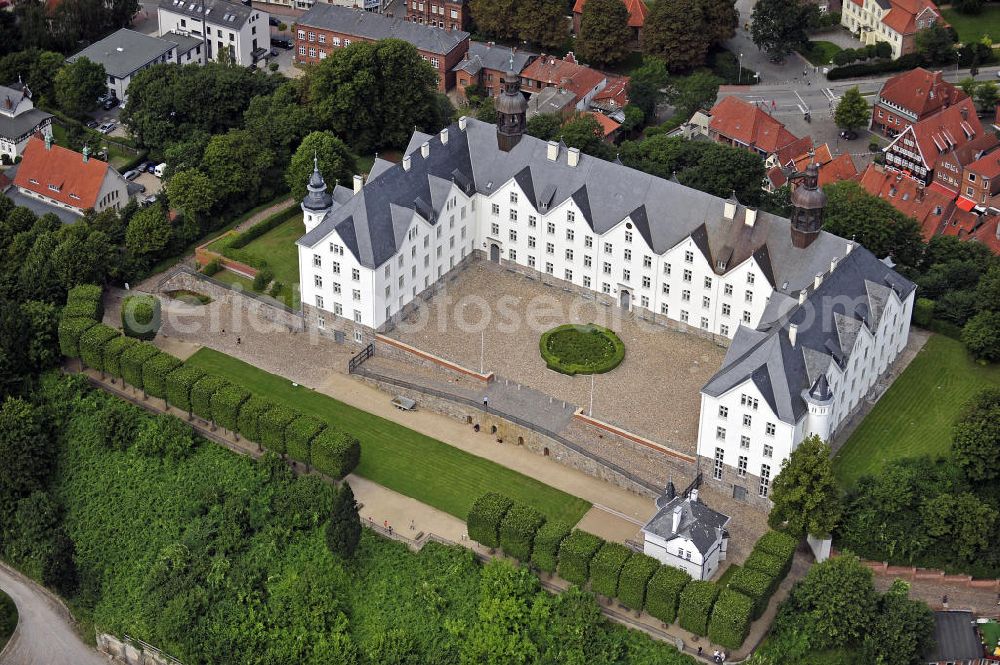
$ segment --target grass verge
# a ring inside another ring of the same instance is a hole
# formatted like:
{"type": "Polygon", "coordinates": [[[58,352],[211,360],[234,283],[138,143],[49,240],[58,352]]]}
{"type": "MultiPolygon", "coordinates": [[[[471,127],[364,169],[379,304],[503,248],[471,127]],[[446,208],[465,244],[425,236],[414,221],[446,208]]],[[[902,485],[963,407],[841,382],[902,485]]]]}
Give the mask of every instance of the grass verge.
{"type": "Polygon", "coordinates": [[[973,362],[960,342],[935,333],[898,379],[894,383],[844,445],[834,459],[834,469],[841,486],[848,487],[862,476],[876,472],[891,460],[924,455],[948,455],[950,451],[952,425],[963,406],[977,391],[990,385],[1000,385],[1000,366],[983,366],[973,362]]]}
{"type": "Polygon", "coordinates": [[[960,13],[952,7],[941,8],[942,17],[956,30],[960,43],[970,43],[980,41],[984,35],[988,35],[994,43],[1000,40],[1000,6],[989,4],[984,4],[981,13],[973,15],[960,13]]]}
{"type": "Polygon", "coordinates": [[[476,456],[437,440],[304,387],[292,385],[290,381],[213,350],[202,348],[188,360],[187,364],[224,377],[255,393],[341,428],[358,438],[363,449],[357,474],[464,520],[473,502],[486,491],[500,492],[534,507],[550,518],[562,519],[575,525],[592,504],[490,461],[476,456]]]}
{"type": "Polygon", "coordinates": [[[12,599],[4,592],[0,590],[0,650],[1,652],[12,635],[18,623],[18,613],[15,605],[12,599]]]}
{"type": "Polygon", "coordinates": [[[233,236],[222,238],[212,243],[208,249],[227,257],[257,268],[267,267],[273,272],[274,280],[282,283],[283,287],[277,299],[296,310],[299,305],[299,273],[297,241],[305,232],[303,218],[298,214],[294,214],[292,218],[284,222],[238,249],[226,246],[233,236]]]}
{"type": "Polygon", "coordinates": [[[809,41],[805,47],[798,51],[812,64],[816,66],[830,66],[833,56],[842,50],[839,46],[831,42],[825,41],[809,41]]]}

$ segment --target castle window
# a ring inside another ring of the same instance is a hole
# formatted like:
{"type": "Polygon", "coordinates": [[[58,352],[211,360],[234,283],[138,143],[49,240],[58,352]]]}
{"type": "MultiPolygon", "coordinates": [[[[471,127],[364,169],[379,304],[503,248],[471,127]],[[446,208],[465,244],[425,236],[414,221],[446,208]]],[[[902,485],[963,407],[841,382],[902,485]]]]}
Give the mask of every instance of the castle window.
{"type": "Polygon", "coordinates": [[[738,477],[745,477],[747,472],[748,458],[745,456],[740,456],[738,459],[737,472],[738,477]]]}
{"type": "Polygon", "coordinates": [[[575,221],[575,212],[571,210],[567,210],[567,222],[571,223],[575,221]]]}
{"type": "Polygon", "coordinates": [[[624,259],[627,261],[631,261],[632,256],[631,254],[631,250],[627,248],[624,251],[624,259]]]}
{"type": "Polygon", "coordinates": [[[664,303],[662,304],[661,305],[660,310],[661,314],[666,315],[668,315],[668,305],[664,303]]]}
{"type": "Polygon", "coordinates": [[[315,275],[314,278],[314,286],[318,288],[322,288],[323,284],[322,281],[322,277],[319,275],[315,275]]]}
{"type": "Polygon", "coordinates": [[[566,240],[571,242],[573,241],[575,237],[573,229],[567,229],[566,232],[566,240]]]}
{"type": "Polygon", "coordinates": [[[512,229],[509,232],[509,238],[511,242],[516,242],[517,238],[517,234],[516,230],[512,229]]]}
{"type": "Polygon", "coordinates": [[[650,288],[651,286],[651,278],[648,276],[644,275],[642,278],[642,286],[645,288],[650,288]]]}
{"type": "Polygon", "coordinates": [[[709,308],[710,306],[710,298],[706,296],[702,298],[702,304],[703,308],[709,308]]]}
{"type": "Polygon", "coordinates": [[[691,270],[687,269],[686,268],[683,272],[683,281],[686,282],[691,282],[692,280],[692,274],[691,270]]]}
{"type": "Polygon", "coordinates": [[[554,244],[552,243],[546,243],[546,253],[549,254],[554,254],[554,244]]]}
{"type": "Polygon", "coordinates": [[[723,324],[721,325],[720,326],[720,333],[723,335],[728,336],[729,332],[729,328],[727,325],[723,324]]]}
{"type": "Polygon", "coordinates": [[[333,262],[332,265],[332,272],[335,274],[340,274],[341,271],[339,262],[333,262]]]}
{"type": "Polygon", "coordinates": [[[547,225],[547,230],[548,234],[553,234],[554,236],[556,230],[555,225],[553,222],[548,222],[547,225]]]}
{"type": "Polygon", "coordinates": [[[320,255],[314,254],[313,257],[313,263],[314,267],[321,267],[322,261],[322,259],[320,255]]]}
{"type": "Polygon", "coordinates": [[[730,316],[731,314],[731,307],[728,303],[724,303],[722,306],[722,312],[723,316],[730,316]]]}
{"type": "Polygon", "coordinates": [[[774,436],[776,429],[775,424],[767,421],[765,429],[765,433],[770,436],[774,436]]]}
{"type": "Polygon", "coordinates": [[[685,262],[688,263],[693,263],[693,256],[694,256],[692,251],[688,250],[689,251],[685,251],[684,258],[685,262]]]}
{"type": "Polygon", "coordinates": [[[689,290],[683,290],[682,293],[682,301],[687,302],[689,302],[691,294],[689,290]]]}
{"type": "Polygon", "coordinates": [[[591,288],[591,279],[590,277],[585,275],[583,278],[583,286],[587,288],[591,288]]]}
{"type": "Polygon", "coordinates": [[[625,238],[625,242],[630,243],[632,242],[633,236],[631,231],[625,231],[624,238],[625,238]]]}
{"type": "Polygon", "coordinates": [[[724,285],[724,295],[729,296],[731,296],[733,292],[733,288],[731,284],[727,283],[725,284],[724,285]]]}
{"type": "Polygon", "coordinates": [[[766,458],[773,458],[773,446],[765,444],[763,448],[763,456],[766,458]]]}
{"type": "Polygon", "coordinates": [[[626,269],[623,269],[623,281],[628,282],[630,281],[630,270],[626,269]]]}
{"type": "Polygon", "coordinates": [[[752,323],[751,322],[751,315],[749,311],[744,311],[743,314],[742,319],[743,323],[748,324],[752,323]]]}
{"type": "Polygon", "coordinates": [[[643,260],[643,267],[646,268],[651,268],[652,266],[652,257],[648,256],[649,255],[644,255],[643,260]]]}
{"type": "Polygon", "coordinates": [[[725,440],[726,436],[726,428],[719,426],[721,427],[717,427],[716,436],[717,440],[725,440]]]}
{"type": "Polygon", "coordinates": [[[718,414],[720,418],[725,419],[728,417],[728,407],[724,406],[719,406],[718,414]]]}
{"type": "Polygon", "coordinates": [[[590,248],[593,246],[593,238],[589,235],[584,237],[584,241],[585,247],[590,248]]]}
{"type": "Polygon", "coordinates": [[[323,297],[319,295],[318,294],[315,298],[316,307],[319,308],[323,308],[324,304],[323,297]]]}
{"type": "Polygon", "coordinates": [[[566,249],[565,252],[565,257],[567,261],[573,261],[574,257],[574,253],[572,249],[566,249]]]}
{"type": "Polygon", "coordinates": [[[770,465],[762,464],[760,476],[760,483],[758,492],[761,497],[767,497],[769,490],[769,484],[771,469],[770,465]]]}
{"type": "Polygon", "coordinates": [[[747,284],[753,285],[755,281],[755,274],[751,272],[747,272],[746,278],[747,284]]]}
{"type": "Polygon", "coordinates": [[[663,269],[664,275],[670,276],[671,272],[671,266],[669,263],[665,263],[664,266],[664,271],[663,269]]]}
{"type": "Polygon", "coordinates": [[[719,447],[715,448],[715,454],[713,470],[713,478],[717,480],[721,480],[723,476],[724,466],[724,449],[719,447]]]}
{"type": "Polygon", "coordinates": [[[752,417],[748,414],[744,414],[743,417],[743,426],[746,427],[750,427],[752,424],[752,417]]]}
{"type": "Polygon", "coordinates": [[[740,440],[740,448],[745,449],[749,449],[750,445],[750,437],[747,435],[741,435],[740,440]]]}
{"type": "Polygon", "coordinates": [[[492,213],[493,215],[497,215],[498,216],[500,212],[500,208],[499,204],[495,203],[493,203],[491,207],[492,213]]]}

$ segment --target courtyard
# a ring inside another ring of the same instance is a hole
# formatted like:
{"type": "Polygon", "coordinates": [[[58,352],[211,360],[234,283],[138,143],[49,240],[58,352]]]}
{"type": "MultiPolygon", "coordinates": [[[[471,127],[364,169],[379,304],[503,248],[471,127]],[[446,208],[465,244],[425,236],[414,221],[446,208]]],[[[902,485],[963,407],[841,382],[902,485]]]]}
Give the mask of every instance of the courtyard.
{"type": "Polygon", "coordinates": [[[590,412],[593,416],[688,454],[695,454],[701,386],[720,368],[726,350],[712,341],[643,321],[617,307],[611,307],[489,263],[479,260],[457,274],[432,299],[386,334],[390,337],[473,370],[489,372],[590,412]],[[592,323],[612,329],[625,344],[625,358],[618,367],[604,374],[571,376],[548,369],[539,351],[539,336],[550,328],[567,323],[584,324],[592,323]]]}

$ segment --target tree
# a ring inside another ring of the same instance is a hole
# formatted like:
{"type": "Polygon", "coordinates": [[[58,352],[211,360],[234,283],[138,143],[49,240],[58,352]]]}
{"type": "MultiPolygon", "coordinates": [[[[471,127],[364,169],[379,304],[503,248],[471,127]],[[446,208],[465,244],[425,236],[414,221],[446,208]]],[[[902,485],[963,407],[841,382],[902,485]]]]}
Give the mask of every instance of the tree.
{"type": "Polygon", "coordinates": [[[663,94],[661,90],[667,87],[670,78],[665,62],[657,57],[643,57],[643,64],[632,72],[628,86],[628,93],[630,104],[641,108],[648,123],[656,116],[656,107],[663,94]]]}
{"type": "Polygon", "coordinates": [[[918,31],[915,38],[917,52],[923,55],[930,64],[944,65],[954,62],[957,56],[954,46],[954,39],[947,29],[938,23],[918,31]]]}
{"type": "Polygon", "coordinates": [[[332,512],[326,527],[326,543],[331,552],[343,558],[350,558],[355,551],[360,540],[362,528],[358,512],[358,507],[352,490],[349,484],[344,481],[336,493],[332,512]]]}
{"type": "Polygon", "coordinates": [[[313,170],[314,156],[318,158],[319,170],[330,188],[338,181],[346,185],[352,182],[352,177],[357,171],[356,158],[342,141],[329,132],[313,132],[304,139],[294,154],[285,172],[285,179],[294,199],[301,199],[307,194],[306,186],[313,170]]]}
{"type": "Polygon", "coordinates": [[[116,251],[107,235],[101,231],[91,229],[87,224],[78,223],[62,229],[60,241],[52,256],[52,262],[62,288],[68,289],[79,284],[103,282],[109,268],[113,264],[116,251]]]}
{"type": "Polygon", "coordinates": [[[317,123],[337,136],[343,137],[356,152],[365,153],[384,146],[403,147],[415,128],[435,132],[446,119],[440,118],[436,94],[438,77],[434,69],[423,60],[412,45],[396,39],[387,39],[372,43],[358,43],[339,49],[310,69],[306,77],[305,85],[317,123]],[[394,71],[393,76],[384,76],[385,71],[394,71]]]}
{"type": "Polygon", "coordinates": [[[277,161],[284,163],[289,157],[293,149],[309,132],[319,128],[304,96],[302,81],[297,79],[282,85],[270,95],[252,98],[244,115],[244,127],[261,140],[267,141],[269,148],[275,153],[277,161]]]}
{"type": "Polygon", "coordinates": [[[623,112],[625,120],[622,124],[622,132],[627,136],[633,135],[639,132],[645,123],[645,115],[641,108],[633,104],[629,104],[624,107],[623,112]]]}
{"type": "Polygon", "coordinates": [[[992,81],[984,81],[977,86],[974,95],[974,99],[979,108],[985,111],[991,111],[995,108],[1000,97],[997,84],[992,81]]]}
{"type": "Polygon", "coordinates": [[[700,153],[695,164],[678,173],[678,179],[683,184],[720,197],[728,197],[735,191],[738,199],[746,205],[757,205],[763,194],[760,184],[764,176],[764,166],[762,161],[757,155],[746,150],[721,144],[708,142],[700,145],[698,149],[700,153]]]}
{"type": "Polygon", "coordinates": [[[106,83],[106,73],[103,65],[91,61],[84,56],[74,62],[66,65],[56,73],[54,84],[56,100],[64,112],[73,117],[79,118],[84,117],[86,113],[96,107],[98,97],[107,90],[106,83]]]}
{"type": "Polygon", "coordinates": [[[264,182],[266,171],[274,163],[274,155],[267,146],[247,131],[234,129],[223,134],[212,136],[206,148],[202,161],[201,168],[213,183],[216,194],[222,199],[230,201],[258,190],[264,182]]]}
{"type": "Polygon", "coordinates": [[[710,48],[734,35],[739,16],[731,0],[677,0],[672,2],[653,3],[643,27],[642,48],[644,54],[661,58],[671,71],[687,71],[704,64],[710,48]]]}
{"type": "Polygon", "coordinates": [[[557,136],[562,124],[562,119],[556,114],[543,113],[534,116],[527,121],[525,131],[528,135],[547,141],[551,140],[557,136]]]}
{"type": "Polygon", "coordinates": [[[515,37],[514,20],[518,0],[470,0],[469,9],[472,20],[475,25],[477,32],[494,37],[504,39],[515,37]]]}
{"type": "Polygon", "coordinates": [[[988,362],[995,362],[1000,360],[1000,311],[994,312],[984,310],[969,319],[963,329],[961,338],[963,343],[976,358],[988,362]]]}
{"type": "Polygon", "coordinates": [[[911,267],[917,266],[922,254],[923,242],[919,225],[914,219],[895,209],[888,202],[868,194],[858,183],[851,181],[843,181],[823,187],[828,199],[824,215],[824,230],[842,237],[853,238],[879,257],[892,256],[896,263],[911,267]]]}
{"type": "Polygon", "coordinates": [[[476,118],[486,123],[495,124],[498,122],[498,116],[495,107],[495,103],[493,97],[486,97],[481,103],[480,107],[476,110],[476,118]]]}
{"type": "Polygon", "coordinates": [[[987,483],[1000,477],[1000,389],[992,388],[980,392],[970,400],[953,430],[952,455],[957,463],[963,470],[970,481],[974,483],[987,483]]]}
{"type": "Polygon", "coordinates": [[[751,36],[754,44],[776,59],[782,57],[808,42],[808,30],[818,22],[818,7],[804,0],[761,0],[754,6],[751,16],[751,36]]]}
{"type": "Polygon", "coordinates": [[[770,496],[774,504],[769,516],[769,522],[773,528],[779,528],[785,523],[789,532],[801,536],[807,533],[816,538],[828,538],[838,524],[842,510],[840,493],[833,473],[829,446],[815,434],[803,440],[787,459],[782,462],[781,471],[774,479],[770,496]]]}
{"type": "Polygon", "coordinates": [[[628,56],[632,39],[631,31],[628,25],[629,12],[622,0],[590,0],[584,7],[580,24],[580,32],[575,43],[576,54],[586,61],[601,64],[617,63],[628,56]]]}
{"type": "Polygon", "coordinates": [[[908,599],[909,584],[902,580],[897,579],[879,600],[875,617],[865,634],[863,648],[867,661],[881,665],[910,665],[924,662],[926,654],[933,648],[934,619],[931,610],[925,603],[908,599]]]}
{"type": "Polygon", "coordinates": [[[857,85],[845,91],[835,110],[834,118],[837,126],[847,130],[854,130],[867,124],[870,118],[870,112],[868,104],[860,93],[857,85]]]}
{"type": "Polygon", "coordinates": [[[210,179],[202,172],[196,169],[191,168],[175,172],[167,182],[166,187],[167,195],[171,205],[182,212],[189,219],[195,221],[201,221],[216,202],[216,195],[210,179]]]}
{"type": "Polygon", "coordinates": [[[982,9],[982,0],[953,0],[952,7],[961,13],[971,15],[975,15],[980,13],[982,9]]]}
{"type": "Polygon", "coordinates": [[[527,41],[544,49],[557,49],[564,46],[567,42],[569,37],[569,24],[567,18],[567,6],[565,0],[535,0],[531,2],[518,2],[514,17],[514,25],[517,37],[522,40],[527,41]]]}
{"type": "Polygon", "coordinates": [[[142,259],[156,258],[166,247],[170,238],[170,224],[164,209],[161,205],[153,205],[142,209],[133,216],[128,225],[126,233],[126,250],[135,257],[142,259]]]}
{"type": "Polygon", "coordinates": [[[579,114],[563,125],[559,137],[567,146],[577,148],[587,154],[598,157],[607,158],[612,155],[610,146],[604,141],[603,128],[592,115],[579,114]]]}
{"type": "Polygon", "coordinates": [[[52,440],[43,425],[43,415],[40,409],[21,399],[8,397],[0,407],[0,515],[6,509],[12,507],[16,500],[42,488],[51,470],[55,450],[52,440]]]}
{"type": "Polygon", "coordinates": [[[25,352],[34,333],[28,325],[28,321],[22,316],[20,305],[13,300],[1,299],[0,304],[0,399],[13,393],[19,392],[24,383],[28,381],[33,369],[25,352]]]}
{"type": "Polygon", "coordinates": [[[815,642],[812,646],[819,649],[834,648],[858,642],[866,633],[876,611],[876,595],[872,580],[872,572],[860,563],[859,559],[852,555],[842,555],[812,566],[803,580],[793,591],[794,602],[814,625],[811,635],[815,642]]]}
{"type": "Polygon", "coordinates": [[[677,114],[684,118],[689,118],[700,109],[709,109],[714,104],[722,81],[711,73],[697,72],[688,76],[682,77],[673,77],[670,81],[667,88],[666,99],[675,109],[677,114]]]}

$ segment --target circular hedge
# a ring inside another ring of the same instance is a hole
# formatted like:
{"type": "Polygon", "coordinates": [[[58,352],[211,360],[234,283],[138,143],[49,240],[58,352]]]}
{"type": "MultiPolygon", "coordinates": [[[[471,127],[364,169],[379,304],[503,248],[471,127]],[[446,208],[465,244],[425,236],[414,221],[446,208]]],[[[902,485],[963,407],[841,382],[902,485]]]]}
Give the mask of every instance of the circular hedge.
{"type": "Polygon", "coordinates": [[[613,331],[593,324],[582,325],[568,324],[551,329],[542,335],[540,341],[540,352],[548,368],[568,375],[604,373],[616,368],[624,359],[625,349],[623,342],[613,331]]]}

